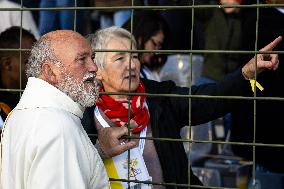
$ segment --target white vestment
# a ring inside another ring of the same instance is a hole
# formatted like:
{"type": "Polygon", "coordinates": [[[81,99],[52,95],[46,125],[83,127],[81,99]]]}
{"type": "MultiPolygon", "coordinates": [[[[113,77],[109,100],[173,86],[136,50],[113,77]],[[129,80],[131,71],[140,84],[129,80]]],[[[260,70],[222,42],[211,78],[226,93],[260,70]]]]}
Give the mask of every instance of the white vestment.
{"type": "Polygon", "coordinates": [[[27,86],[19,103],[8,118],[7,122],[5,126],[2,148],[2,179],[3,189],[102,189],[109,188],[108,178],[102,161],[97,151],[91,142],[81,124],[81,119],[83,115],[83,108],[64,93],[46,82],[40,79],[30,77],[27,86]]]}

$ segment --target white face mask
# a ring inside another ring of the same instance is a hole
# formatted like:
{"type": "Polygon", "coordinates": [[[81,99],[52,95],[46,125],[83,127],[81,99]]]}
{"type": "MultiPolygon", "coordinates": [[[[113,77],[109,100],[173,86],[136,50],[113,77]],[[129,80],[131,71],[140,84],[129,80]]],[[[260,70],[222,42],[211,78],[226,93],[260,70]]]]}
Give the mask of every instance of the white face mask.
{"type": "Polygon", "coordinates": [[[59,65],[63,80],[57,85],[57,88],[69,96],[70,98],[84,107],[89,107],[93,106],[98,98],[98,82],[96,78],[95,79],[96,75],[95,73],[86,73],[81,81],[79,81],[72,76],[71,74],[66,72],[62,66],[60,66],[59,65]]]}

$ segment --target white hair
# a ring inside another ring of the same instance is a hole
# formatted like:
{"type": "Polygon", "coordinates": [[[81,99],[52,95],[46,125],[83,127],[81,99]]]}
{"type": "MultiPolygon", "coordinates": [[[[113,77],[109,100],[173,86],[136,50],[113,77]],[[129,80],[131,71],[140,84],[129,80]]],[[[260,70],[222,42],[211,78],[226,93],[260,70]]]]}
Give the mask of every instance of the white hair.
{"type": "MultiPolygon", "coordinates": [[[[116,37],[122,38],[126,38],[130,40],[132,42],[133,48],[136,48],[136,41],[134,37],[130,32],[125,29],[116,26],[112,26],[112,27],[101,29],[95,32],[95,34],[90,34],[86,36],[87,40],[91,43],[91,46],[93,50],[105,50],[110,40],[116,37]]],[[[103,68],[104,67],[106,52],[96,52],[95,54],[95,58],[94,60],[97,65],[99,68],[103,68]]]]}
{"type": "Polygon", "coordinates": [[[46,39],[40,39],[34,44],[31,50],[30,56],[28,60],[28,64],[26,66],[26,73],[27,77],[39,77],[39,76],[41,72],[42,64],[45,62],[51,62],[55,64],[60,62],[56,56],[53,49],[52,48],[50,43],[51,42],[46,39]]]}

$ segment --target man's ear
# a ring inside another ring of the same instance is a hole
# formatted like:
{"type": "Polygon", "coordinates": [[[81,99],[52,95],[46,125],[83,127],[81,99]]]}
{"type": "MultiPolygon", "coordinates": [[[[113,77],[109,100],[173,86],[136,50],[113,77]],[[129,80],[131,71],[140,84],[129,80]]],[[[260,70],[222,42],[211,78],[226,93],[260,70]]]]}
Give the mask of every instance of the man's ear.
{"type": "Polygon", "coordinates": [[[102,81],[103,77],[102,76],[102,69],[100,68],[98,68],[98,71],[96,73],[96,79],[97,79],[101,81],[102,81]]]}
{"type": "Polygon", "coordinates": [[[56,68],[55,70],[55,65],[53,65],[49,63],[43,63],[41,70],[40,78],[55,86],[58,82],[58,74],[56,68]]]}

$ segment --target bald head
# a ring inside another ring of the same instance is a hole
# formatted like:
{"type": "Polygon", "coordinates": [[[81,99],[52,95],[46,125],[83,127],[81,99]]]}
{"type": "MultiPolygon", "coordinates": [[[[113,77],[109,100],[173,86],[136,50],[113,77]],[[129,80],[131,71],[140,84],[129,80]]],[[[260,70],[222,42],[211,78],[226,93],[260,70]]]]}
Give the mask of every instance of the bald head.
{"type": "Polygon", "coordinates": [[[36,42],[31,51],[31,53],[27,66],[26,71],[27,77],[39,77],[43,63],[51,63],[55,64],[61,62],[64,57],[64,56],[61,55],[67,54],[68,55],[69,50],[75,47],[78,47],[78,42],[88,43],[79,33],[69,30],[56,30],[58,31],[53,31],[48,33],[44,35],[36,42]]]}
{"type": "Polygon", "coordinates": [[[46,34],[41,37],[41,39],[43,39],[56,42],[56,41],[59,42],[63,42],[69,40],[69,41],[75,38],[82,39],[84,39],[84,37],[80,34],[74,31],[70,30],[55,30],[57,31],[53,31],[46,34]]]}
{"type": "Polygon", "coordinates": [[[72,50],[78,47],[78,45],[83,45],[81,44],[82,42],[84,46],[85,45],[89,44],[88,43],[85,38],[78,33],[70,30],[59,30],[55,31],[48,33],[42,37],[44,41],[45,40],[46,40],[50,42],[50,45],[54,52],[56,56],[60,59],[62,54],[64,54],[64,56],[62,58],[66,56],[66,52],[69,55],[70,50],[72,50]]]}

